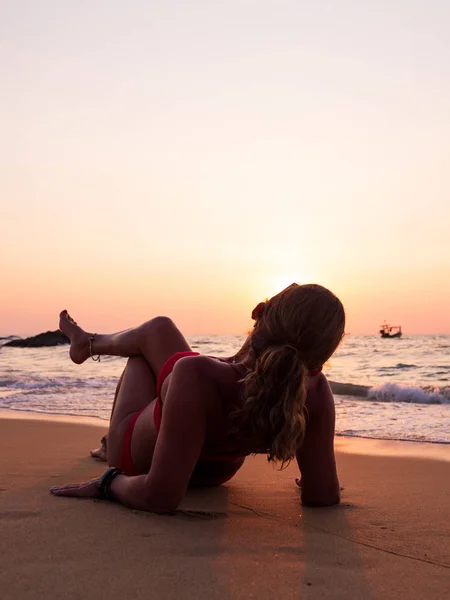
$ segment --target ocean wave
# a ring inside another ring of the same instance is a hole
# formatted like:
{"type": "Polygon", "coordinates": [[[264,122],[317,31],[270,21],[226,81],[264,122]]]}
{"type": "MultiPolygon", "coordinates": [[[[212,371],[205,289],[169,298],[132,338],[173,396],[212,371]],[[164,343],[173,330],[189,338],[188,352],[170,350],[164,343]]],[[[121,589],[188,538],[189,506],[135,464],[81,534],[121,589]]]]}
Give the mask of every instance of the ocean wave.
{"type": "Polygon", "coordinates": [[[5,387],[14,390],[29,390],[34,391],[58,388],[67,388],[68,381],[63,382],[52,380],[41,381],[26,379],[23,378],[18,380],[6,379],[0,380],[0,387],[5,387]]]}
{"type": "Polygon", "coordinates": [[[339,437],[354,437],[366,439],[390,441],[425,443],[450,445],[450,441],[440,438],[434,439],[430,439],[426,436],[420,436],[404,434],[399,436],[397,435],[377,435],[373,434],[371,435],[364,432],[360,432],[359,430],[347,429],[340,431],[336,431],[335,435],[339,437]]]}
{"type": "Polygon", "coordinates": [[[397,384],[388,383],[383,385],[373,387],[369,389],[367,396],[368,399],[380,402],[402,402],[416,404],[450,404],[450,386],[440,388],[430,387],[432,386],[422,388],[418,387],[397,385],[397,384]]]}
{"type": "MultiPolygon", "coordinates": [[[[86,395],[91,390],[96,393],[108,393],[112,394],[119,378],[110,376],[81,378],[62,375],[54,376],[42,376],[35,374],[21,374],[17,376],[5,373],[0,379],[0,388],[3,394],[43,395],[47,393],[55,393],[60,394],[82,392],[86,395]]],[[[379,402],[394,402],[416,404],[450,404],[450,385],[429,385],[417,386],[400,383],[387,383],[374,386],[329,381],[333,394],[340,396],[345,396],[357,399],[379,402]]]]}
{"type": "Polygon", "coordinates": [[[5,378],[7,379],[0,379],[0,387],[13,387],[17,382],[17,380],[15,379],[11,379],[5,378]]]}
{"type": "Polygon", "coordinates": [[[55,389],[60,389],[64,392],[72,391],[81,388],[86,389],[101,389],[116,385],[118,378],[105,377],[89,378],[84,379],[80,378],[75,378],[68,376],[61,376],[52,378],[48,378],[35,376],[24,376],[15,378],[4,378],[0,379],[0,386],[14,391],[18,390],[26,393],[31,392],[42,393],[46,391],[55,391],[55,389]]]}
{"type": "Polygon", "coordinates": [[[417,404],[450,404],[450,386],[437,387],[435,386],[426,386],[422,387],[403,385],[388,383],[374,387],[346,383],[342,383],[330,381],[330,385],[333,393],[340,396],[350,396],[365,400],[370,400],[380,402],[401,402],[417,404]]]}
{"type": "Polygon", "coordinates": [[[413,364],[399,363],[395,364],[397,365],[391,366],[387,366],[381,367],[377,370],[383,374],[386,373],[392,373],[393,371],[400,370],[414,369],[419,368],[418,365],[413,364]]]}

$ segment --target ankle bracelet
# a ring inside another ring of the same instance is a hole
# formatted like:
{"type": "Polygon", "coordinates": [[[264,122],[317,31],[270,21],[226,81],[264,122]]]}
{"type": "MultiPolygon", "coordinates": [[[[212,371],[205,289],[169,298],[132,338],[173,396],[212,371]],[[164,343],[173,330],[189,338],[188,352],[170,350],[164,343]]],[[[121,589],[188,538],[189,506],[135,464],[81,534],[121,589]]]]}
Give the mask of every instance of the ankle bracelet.
{"type": "Polygon", "coordinates": [[[91,357],[93,361],[100,362],[100,355],[99,355],[96,357],[94,357],[93,350],[93,343],[96,335],[95,333],[90,336],[89,337],[89,341],[90,357],[91,357]]]}

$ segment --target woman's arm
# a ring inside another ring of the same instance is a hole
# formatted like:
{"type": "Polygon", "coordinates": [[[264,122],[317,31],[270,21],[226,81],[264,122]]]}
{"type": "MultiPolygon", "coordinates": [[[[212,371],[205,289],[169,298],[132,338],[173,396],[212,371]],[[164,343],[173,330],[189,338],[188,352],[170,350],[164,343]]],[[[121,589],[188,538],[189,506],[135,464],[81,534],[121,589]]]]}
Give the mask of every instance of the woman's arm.
{"type": "Polygon", "coordinates": [[[334,400],[326,379],[323,377],[315,392],[308,409],[308,417],[305,438],[297,453],[297,460],[301,474],[301,494],[302,504],[306,506],[330,506],[340,503],[340,489],[336,466],[334,449],[335,415],[334,400]]]}

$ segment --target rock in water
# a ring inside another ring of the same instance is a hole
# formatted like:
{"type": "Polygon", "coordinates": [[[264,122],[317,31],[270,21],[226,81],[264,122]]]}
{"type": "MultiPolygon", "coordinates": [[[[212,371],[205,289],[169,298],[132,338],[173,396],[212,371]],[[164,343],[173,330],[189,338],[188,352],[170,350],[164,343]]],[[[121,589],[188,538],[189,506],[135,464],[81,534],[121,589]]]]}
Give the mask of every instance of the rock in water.
{"type": "Polygon", "coordinates": [[[4,344],[4,346],[25,347],[39,347],[54,346],[71,343],[70,342],[69,338],[59,330],[54,331],[50,331],[34,336],[23,339],[15,339],[4,344]]]}

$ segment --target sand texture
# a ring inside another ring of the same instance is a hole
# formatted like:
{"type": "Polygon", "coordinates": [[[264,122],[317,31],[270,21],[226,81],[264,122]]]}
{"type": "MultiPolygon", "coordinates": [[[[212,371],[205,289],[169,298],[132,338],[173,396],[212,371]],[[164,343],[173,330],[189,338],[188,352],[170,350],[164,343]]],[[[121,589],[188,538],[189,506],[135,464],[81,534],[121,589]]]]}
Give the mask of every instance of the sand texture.
{"type": "Polygon", "coordinates": [[[302,509],[294,480],[298,473],[295,465],[280,473],[267,464],[264,457],[249,458],[234,480],[219,488],[191,491],[175,517],[135,512],[114,503],[53,497],[48,490],[53,484],[86,480],[102,473],[105,466],[87,457],[89,448],[96,446],[104,430],[92,425],[33,419],[0,418],[0,596],[2,600],[43,598],[60,599],[223,599],[228,598],[289,599],[409,599],[443,600],[450,597],[450,461],[390,455],[371,456],[345,451],[346,440],[337,441],[339,471],[342,490],[342,506],[324,509],[302,509]]]}

